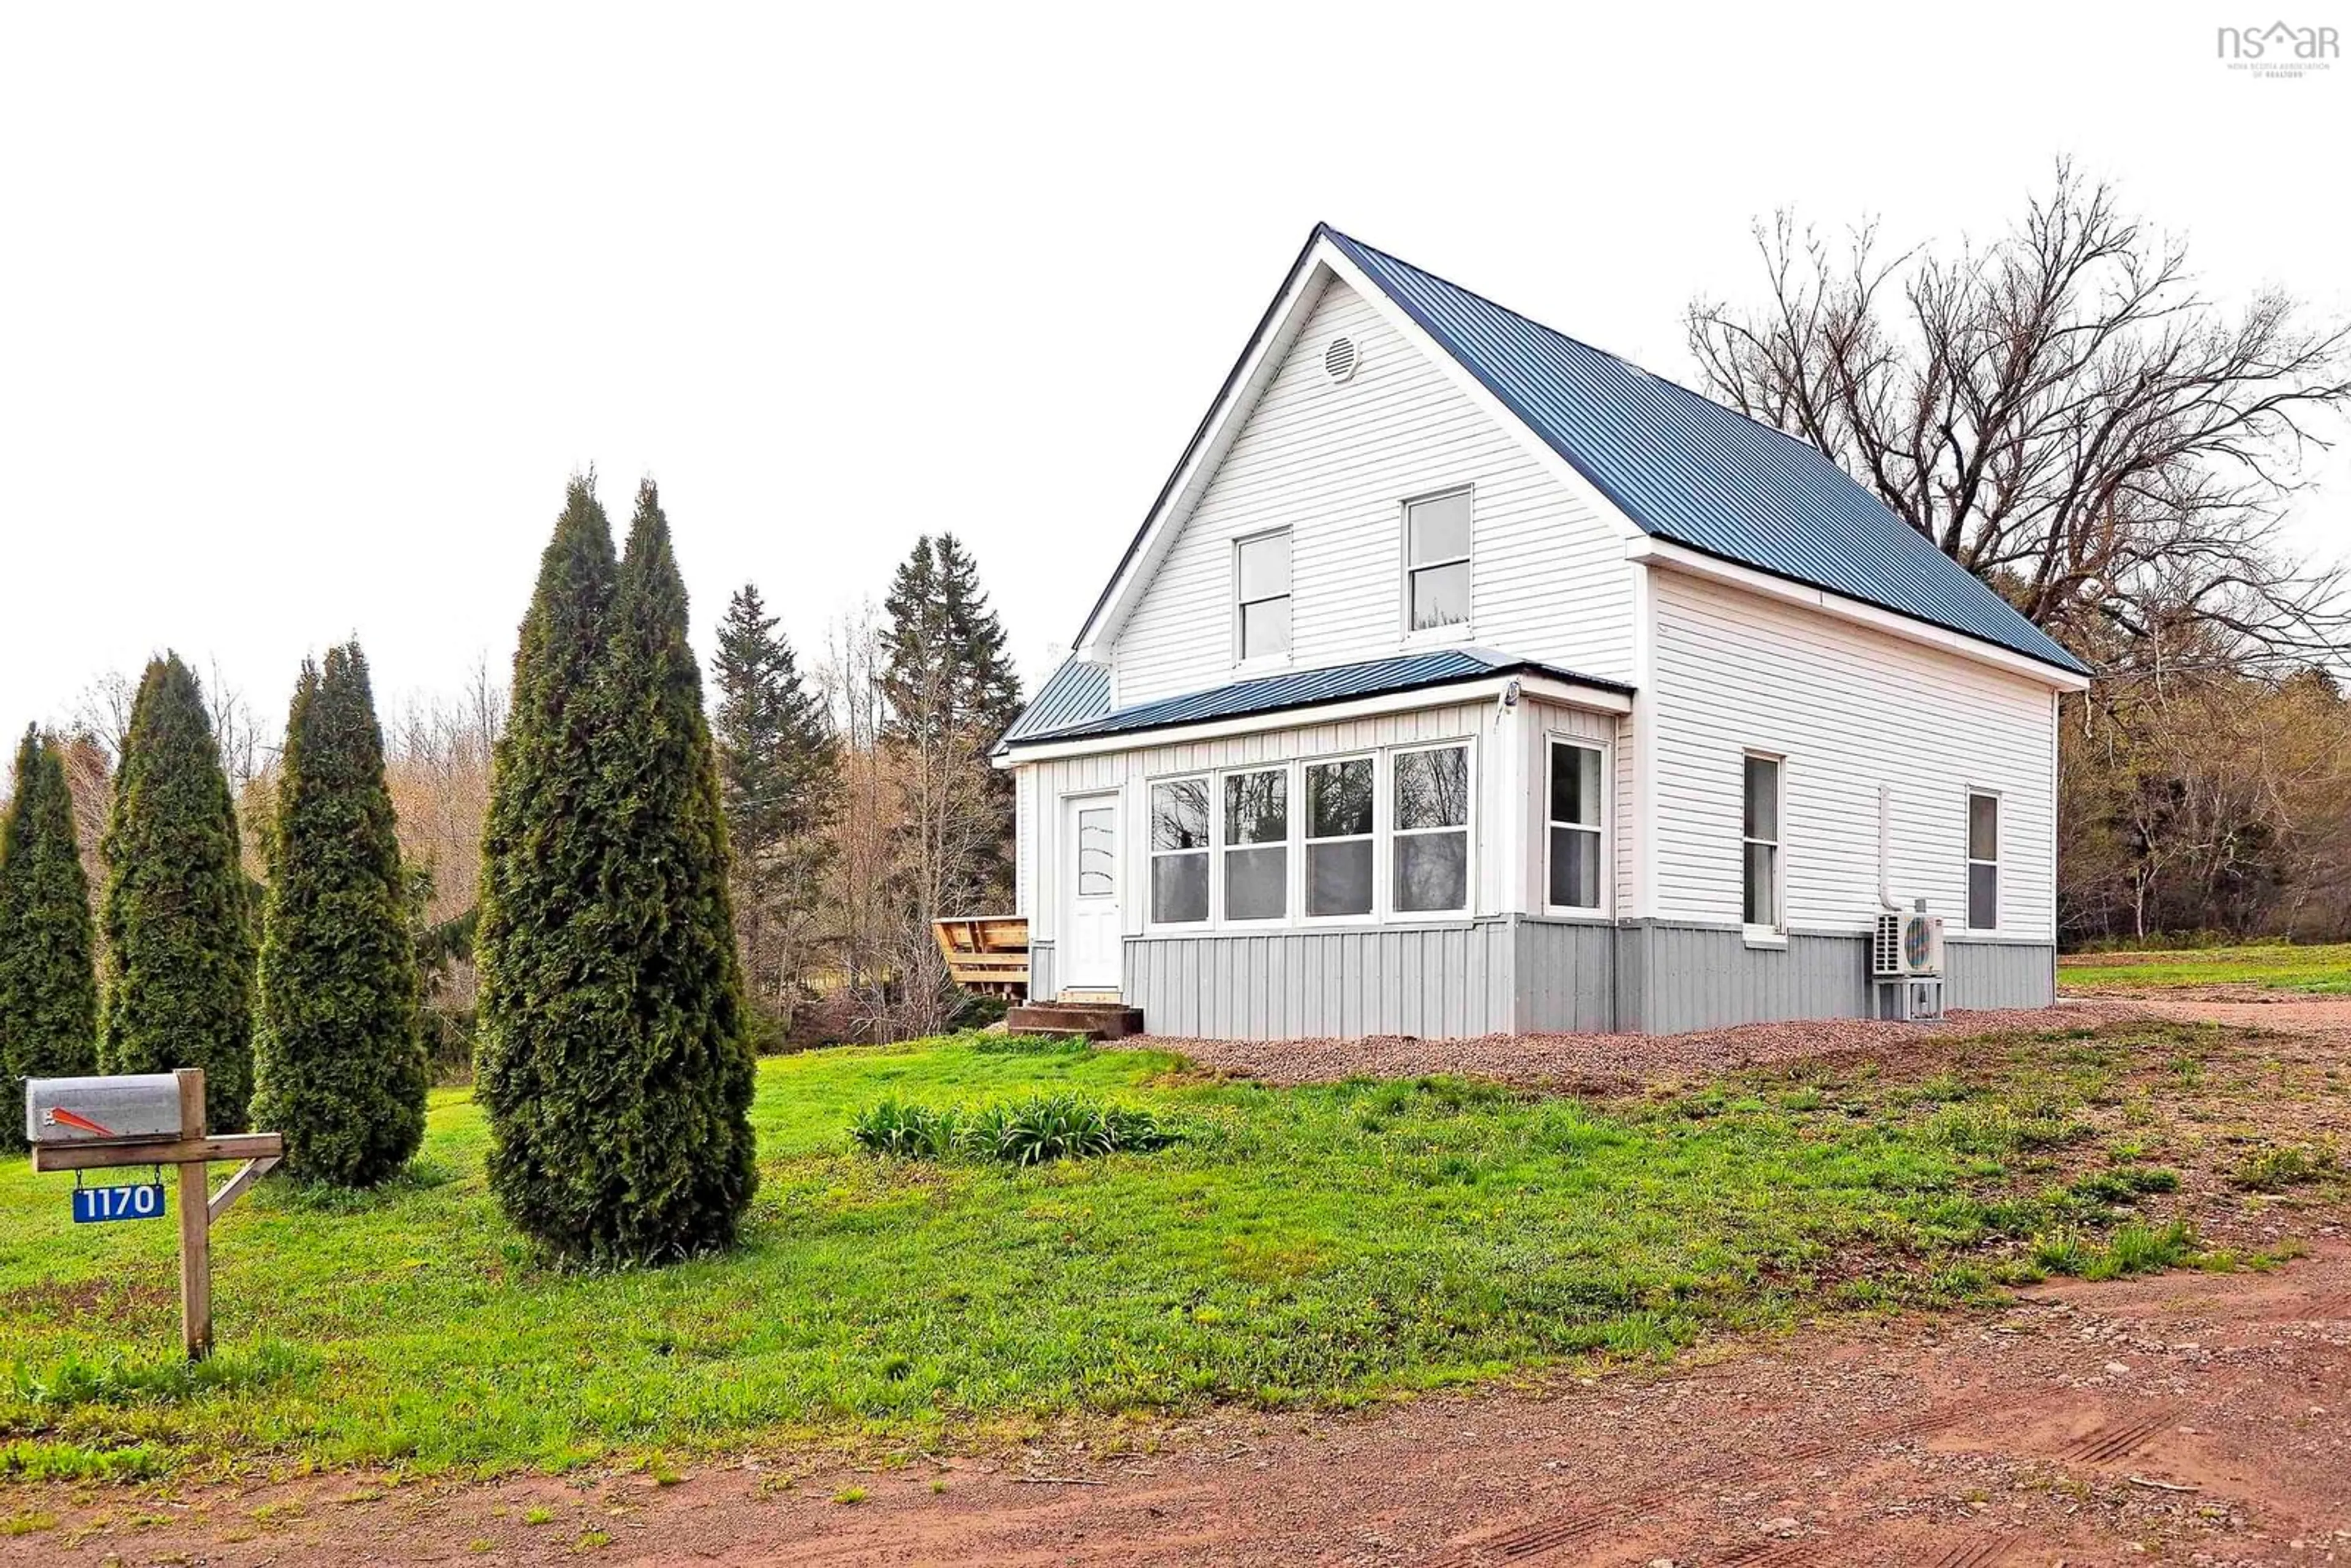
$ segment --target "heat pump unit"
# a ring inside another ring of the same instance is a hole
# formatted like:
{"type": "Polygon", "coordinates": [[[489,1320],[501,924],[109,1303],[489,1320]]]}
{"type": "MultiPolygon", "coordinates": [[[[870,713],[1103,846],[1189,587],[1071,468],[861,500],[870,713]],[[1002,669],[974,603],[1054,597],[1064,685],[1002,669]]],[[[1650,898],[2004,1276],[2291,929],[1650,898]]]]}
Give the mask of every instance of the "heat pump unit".
{"type": "Polygon", "coordinates": [[[1879,914],[1873,943],[1873,976],[1879,979],[1939,978],[1943,972],[1943,919],[1915,910],[1879,914]]]}

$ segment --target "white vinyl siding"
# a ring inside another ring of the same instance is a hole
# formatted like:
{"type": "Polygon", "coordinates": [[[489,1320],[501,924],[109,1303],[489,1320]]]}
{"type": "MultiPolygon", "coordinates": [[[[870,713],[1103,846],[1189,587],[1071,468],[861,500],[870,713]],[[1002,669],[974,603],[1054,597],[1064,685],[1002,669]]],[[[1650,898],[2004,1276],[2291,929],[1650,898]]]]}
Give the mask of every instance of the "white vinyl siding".
{"type": "Polygon", "coordinates": [[[1656,882],[1647,912],[1664,919],[1733,925],[1742,919],[1742,795],[1745,755],[1761,751],[1783,757],[1781,918],[1791,932],[1857,931],[1871,925],[1877,904],[1877,789],[1891,790],[1891,893],[1906,904],[1921,896],[1957,930],[1967,915],[1966,812],[1954,807],[1970,788],[2001,795],[2001,937],[2053,941],[2053,706],[2049,687],[1954,655],[1661,568],[1651,573],[1655,616],[1651,705],[1657,773],[1652,813],[1656,882]]]}
{"type": "MultiPolygon", "coordinates": [[[[1151,577],[1114,645],[1117,702],[1127,706],[1241,679],[1233,625],[1235,541],[1280,528],[1291,530],[1290,664],[1302,669],[1392,655],[1405,643],[1400,522],[1408,499],[1474,490],[1471,587],[1477,643],[1603,678],[1632,679],[1633,590],[1619,526],[1544,469],[1515,434],[1490,417],[1344,284],[1330,284],[1151,577]],[[1363,350],[1363,366],[1347,383],[1330,383],[1320,362],[1331,338],[1352,335],[1363,350]]],[[[1422,632],[1413,645],[1447,640],[1442,632],[1422,632]]]]}

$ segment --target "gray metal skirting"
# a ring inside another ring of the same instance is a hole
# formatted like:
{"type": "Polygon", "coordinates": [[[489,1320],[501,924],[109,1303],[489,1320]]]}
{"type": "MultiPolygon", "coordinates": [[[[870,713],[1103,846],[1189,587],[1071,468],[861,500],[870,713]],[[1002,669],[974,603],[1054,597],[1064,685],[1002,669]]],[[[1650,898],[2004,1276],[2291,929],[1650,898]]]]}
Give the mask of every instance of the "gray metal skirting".
{"type": "MultiPolygon", "coordinates": [[[[1405,1033],[1439,1039],[1505,1032],[1620,1030],[1666,1033],[1759,1021],[1869,1015],[1872,1003],[1865,936],[1792,934],[1784,947],[1750,947],[1739,929],[1655,923],[1609,924],[1510,917],[1427,927],[1126,938],[1123,993],[1154,1033],[1200,1038],[1272,1039],[1405,1033]]],[[[2045,1007],[2054,998],[2054,949],[2047,945],[1972,941],[1947,939],[1949,1007],[2045,1007]]],[[[1050,946],[1032,951],[1033,994],[1053,994],[1050,946]]]]}

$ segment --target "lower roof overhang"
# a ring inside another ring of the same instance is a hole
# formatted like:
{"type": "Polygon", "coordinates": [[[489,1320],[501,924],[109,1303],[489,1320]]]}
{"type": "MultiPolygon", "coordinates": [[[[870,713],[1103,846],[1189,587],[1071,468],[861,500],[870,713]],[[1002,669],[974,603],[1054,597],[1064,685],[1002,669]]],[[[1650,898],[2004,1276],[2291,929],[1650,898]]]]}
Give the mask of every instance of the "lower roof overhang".
{"type": "Polygon", "coordinates": [[[1361,696],[1279,706],[1217,718],[1056,737],[1050,734],[1003,745],[992,759],[998,768],[1070,758],[1199,742],[1485,700],[1533,699],[1617,716],[1633,712],[1632,687],[1578,676],[1535,661],[1521,661],[1361,696]]]}

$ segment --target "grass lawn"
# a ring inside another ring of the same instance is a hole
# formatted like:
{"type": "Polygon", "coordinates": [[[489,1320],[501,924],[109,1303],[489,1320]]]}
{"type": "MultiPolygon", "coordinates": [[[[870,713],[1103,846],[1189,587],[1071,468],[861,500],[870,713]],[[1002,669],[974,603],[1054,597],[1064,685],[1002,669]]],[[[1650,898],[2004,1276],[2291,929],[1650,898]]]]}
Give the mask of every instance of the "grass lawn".
{"type": "Polygon", "coordinates": [[[2069,955],[2060,960],[2060,985],[2073,989],[2146,989],[2237,984],[2318,994],[2351,994],[2351,945],[2318,946],[2275,945],[2069,955]]]}
{"type": "Polygon", "coordinates": [[[70,1226],[65,1178],[0,1169],[0,1477],[117,1476],[271,1462],[492,1468],[715,1451],[815,1437],[908,1443],[977,1438],[1067,1416],[1172,1412],[1216,1401],[1343,1404],[1588,1356],[1655,1358],[1711,1333],[1783,1325],[1823,1309],[1959,1299],[2043,1268],[2091,1274],[2180,1260],[2184,1239],[2117,1211],[2167,1189],[2165,1111],[2143,1075],[2200,1068],[2223,1037],[2189,1027],[2136,1022],[2090,1035],[2011,1037],[1966,1046],[1932,1079],[1797,1068],[1605,1107],[1446,1080],[1271,1089],[1200,1078],[1175,1058],[966,1038],[898,1048],[831,1050],[763,1061],[756,1110],[764,1176],[745,1247],[726,1260],[592,1276],[543,1269],[502,1221],[483,1186],[484,1122],[465,1092],[438,1092],[415,1175],[371,1197],[323,1199],[279,1180],[264,1183],[215,1232],[219,1355],[193,1375],[177,1363],[172,1223],[70,1226]],[[1153,1109],[1185,1133],[1174,1148],[1035,1168],[883,1159],[853,1148],[843,1131],[854,1110],[879,1098],[976,1103],[1063,1087],[1153,1109]]]}

